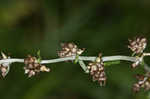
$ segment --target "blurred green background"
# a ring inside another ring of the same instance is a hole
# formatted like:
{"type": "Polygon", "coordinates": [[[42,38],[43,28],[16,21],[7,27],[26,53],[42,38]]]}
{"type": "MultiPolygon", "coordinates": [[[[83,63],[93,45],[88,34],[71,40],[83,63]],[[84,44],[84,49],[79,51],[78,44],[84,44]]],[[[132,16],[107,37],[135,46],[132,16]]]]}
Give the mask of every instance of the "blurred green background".
{"type": "MultiPolygon", "coordinates": [[[[0,0],[0,49],[6,53],[10,53],[11,57],[24,58],[28,54],[35,55],[39,48],[43,59],[57,58],[57,52],[60,48],[60,42],[74,42],[79,45],[80,48],[86,48],[84,55],[91,56],[96,56],[99,52],[103,52],[103,56],[114,55],[131,55],[131,52],[127,49],[128,39],[138,35],[146,36],[149,41],[150,25],[150,0],[0,0]]],[[[100,87],[98,83],[94,83],[89,75],[85,74],[78,64],[67,63],[66,62],[62,63],[50,64],[47,66],[51,67],[52,72],[48,73],[41,73],[41,74],[31,78],[28,78],[27,75],[24,75],[23,64],[13,63],[10,71],[6,78],[0,78],[0,99],[148,99],[147,96],[148,92],[141,92],[135,95],[131,90],[132,84],[136,81],[134,75],[138,72],[144,72],[140,68],[135,70],[131,70],[129,62],[123,62],[119,65],[113,65],[106,68],[106,71],[108,79],[107,83],[105,87],[100,87]]],[[[147,49],[148,51],[149,45],[147,49]]]]}

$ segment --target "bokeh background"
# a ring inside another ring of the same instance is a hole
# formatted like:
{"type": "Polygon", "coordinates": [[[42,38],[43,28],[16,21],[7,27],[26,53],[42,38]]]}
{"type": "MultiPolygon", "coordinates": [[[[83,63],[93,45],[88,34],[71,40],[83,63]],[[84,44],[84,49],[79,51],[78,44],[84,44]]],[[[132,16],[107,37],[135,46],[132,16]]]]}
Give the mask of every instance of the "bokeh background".
{"type": "MultiPolygon", "coordinates": [[[[91,56],[96,56],[99,52],[103,52],[103,56],[116,55],[131,55],[131,53],[127,47],[128,43],[128,39],[138,35],[146,36],[149,41],[150,25],[150,1],[148,0],[0,0],[0,49],[13,57],[25,58],[27,54],[36,55],[36,53],[40,48],[42,58],[44,59],[57,58],[57,52],[60,48],[60,42],[74,42],[79,45],[80,48],[86,48],[84,55],[91,56]]],[[[131,90],[132,84],[136,81],[134,75],[138,72],[144,72],[141,68],[134,70],[131,69],[129,62],[123,62],[119,65],[112,65],[106,68],[107,77],[108,77],[107,85],[104,87],[100,87],[97,83],[93,82],[90,76],[84,73],[80,66],[77,64],[67,63],[66,62],[62,63],[50,64],[46,66],[51,67],[52,72],[48,73],[41,73],[41,74],[31,78],[28,78],[27,75],[24,75],[23,64],[13,63],[10,71],[6,78],[0,78],[0,99],[148,99],[148,92],[141,91],[140,93],[134,94],[131,90]]],[[[147,50],[148,52],[149,47],[148,45],[147,50]]]]}

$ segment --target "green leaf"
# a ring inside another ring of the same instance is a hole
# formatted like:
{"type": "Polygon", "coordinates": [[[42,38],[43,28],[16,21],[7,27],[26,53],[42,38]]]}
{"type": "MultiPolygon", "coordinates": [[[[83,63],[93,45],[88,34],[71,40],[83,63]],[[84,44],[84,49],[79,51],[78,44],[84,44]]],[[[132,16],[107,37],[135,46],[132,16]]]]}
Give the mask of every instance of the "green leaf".
{"type": "Polygon", "coordinates": [[[75,64],[77,64],[79,60],[79,55],[76,55],[76,57],[74,63],[75,64]]]}
{"type": "Polygon", "coordinates": [[[38,63],[40,63],[42,59],[40,53],[41,53],[40,50],[38,50],[37,54],[38,60],[37,58],[38,63]]]}
{"type": "Polygon", "coordinates": [[[106,62],[105,61],[104,66],[108,66],[116,64],[120,64],[120,61],[109,61],[111,62],[106,62]]]}
{"type": "Polygon", "coordinates": [[[40,55],[40,50],[38,50],[37,55],[38,57],[42,57],[40,55]]]}

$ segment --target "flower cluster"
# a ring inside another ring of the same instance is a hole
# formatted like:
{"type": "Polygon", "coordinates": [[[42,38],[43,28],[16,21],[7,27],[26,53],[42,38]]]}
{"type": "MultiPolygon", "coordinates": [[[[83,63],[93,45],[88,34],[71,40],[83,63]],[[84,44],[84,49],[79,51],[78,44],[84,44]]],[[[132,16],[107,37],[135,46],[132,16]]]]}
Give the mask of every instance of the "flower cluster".
{"type": "Polygon", "coordinates": [[[142,62],[143,58],[143,54],[145,47],[146,49],[147,43],[147,39],[143,37],[138,37],[134,38],[134,40],[129,39],[129,43],[128,48],[132,49],[130,50],[134,52],[132,53],[137,55],[134,57],[136,57],[136,61],[132,64],[132,68],[135,68],[136,67],[142,62]]]}
{"type": "Polygon", "coordinates": [[[99,54],[99,57],[97,57],[95,62],[92,62],[88,64],[87,68],[89,69],[90,73],[91,77],[92,75],[93,81],[99,81],[97,82],[101,85],[99,86],[102,86],[106,84],[106,78],[107,80],[106,75],[104,69],[104,64],[101,58],[101,54],[99,54]]]}
{"type": "Polygon", "coordinates": [[[136,77],[138,81],[138,82],[133,85],[133,91],[135,92],[139,92],[141,88],[144,88],[145,91],[150,90],[150,74],[145,75],[147,76],[143,75],[137,75],[136,77]]]}
{"type": "Polygon", "coordinates": [[[24,66],[25,74],[28,74],[28,77],[34,76],[36,74],[40,72],[48,72],[51,70],[44,65],[42,65],[38,62],[36,57],[33,57],[29,55],[25,60],[24,58],[25,68],[24,66]]]}
{"type": "Polygon", "coordinates": [[[8,71],[9,67],[7,66],[5,66],[1,64],[0,67],[1,74],[4,78],[6,76],[9,70],[8,71]]]}
{"type": "Polygon", "coordinates": [[[112,56],[104,57],[102,59],[102,54],[99,54],[99,55],[95,60],[95,57],[80,56],[84,51],[86,49],[79,49],[76,44],[72,43],[65,43],[61,44],[62,50],[58,52],[59,59],[45,60],[43,60],[41,61],[40,51],[37,52],[37,57],[34,57],[30,55],[27,58],[23,59],[16,59],[18,58],[12,59],[8,59],[11,57],[7,57],[4,53],[0,53],[2,54],[2,57],[0,63],[0,71],[2,76],[4,77],[8,74],[11,63],[16,62],[24,62],[25,66],[24,65],[25,74],[27,74],[29,78],[41,72],[49,72],[50,70],[51,69],[40,63],[54,63],[58,62],[74,60],[74,63],[79,63],[82,68],[85,72],[90,74],[92,77],[93,81],[97,81],[98,82],[100,86],[104,86],[106,83],[107,78],[106,76],[104,65],[104,61],[106,62],[105,65],[109,65],[117,63],[112,61],[124,60],[129,61],[133,61],[132,68],[134,68],[138,66],[140,64],[142,64],[145,70],[147,70],[148,73],[145,75],[137,75],[136,77],[138,81],[133,86],[133,91],[136,92],[140,91],[140,89],[150,90],[150,69],[144,61],[144,57],[146,56],[150,56],[150,53],[145,53],[144,51],[147,45],[147,39],[143,37],[137,37],[132,40],[130,38],[128,47],[133,53],[132,57],[128,56],[121,56],[121,55],[113,57],[112,56]],[[84,61],[93,61],[86,66],[84,63],[84,61]],[[110,60],[110,63],[106,63],[109,62],[110,60]]]}
{"type": "Polygon", "coordinates": [[[143,53],[143,52],[147,45],[147,39],[143,37],[138,37],[134,38],[134,40],[130,40],[129,38],[129,43],[128,48],[132,49],[130,50],[137,54],[143,53]]]}
{"type": "Polygon", "coordinates": [[[73,43],[63,43],[61,44],[62,50],[58,52],[58,56],[62,58],[65,57],[73,56],[80,55],[84,52],[84,49],[80,49],[77,47],[78,46],[73,43]]]}
{"type": "MultiPolygon", "coordinates": [[[[8,73],[10,68],[10,63],[2,63],[4,64],[0,64],[0,68],[1,74],[4,78],[8,73]]],[[[11,57],[6,56],[2,51],[1,54],[2,55],[1,59],[9,59],[11,57]]]]}

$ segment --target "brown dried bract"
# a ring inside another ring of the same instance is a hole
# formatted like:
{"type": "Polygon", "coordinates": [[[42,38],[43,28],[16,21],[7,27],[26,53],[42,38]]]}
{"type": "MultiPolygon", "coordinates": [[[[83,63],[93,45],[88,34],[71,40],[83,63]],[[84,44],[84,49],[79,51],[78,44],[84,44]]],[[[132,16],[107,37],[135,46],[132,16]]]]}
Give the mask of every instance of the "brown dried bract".
{"type": "Polygon", "coordinates": [[[40,65],[42,64],[38,63],[36,57],[31,57],[33,56],[27,55],[29,56],[25,59],[24,60],[25,65],[24,70],[25,70],[25,74],[28,74],[28,77],[31,77],[35,75],[40,72],[48,72],[51,70],[44,65],[40,65]]]}
{"type": "Polygon", "coordinates": [[[77,47],[78,46],[73,43],[63,43],[61,44],[62,50],[58,52],[58,56],[62,58],[64,57],[68,57],[72,56],[81,55],[84,51],[84,49],[80,49],[77,47]]]}
{"type": "Polygon", "coordinates": [[[90,72],[91,77],[92,75],[93,81],[98,81],[98,82],[100,85],[101,86],[105,85],[106,83],[107,78],[104,70],[104,64],[101,58],[101,55],[99,55],[99,58],[98,56],[95,62],[92,62],[87,65],[89,66],[87,66],[90,72]]]}

